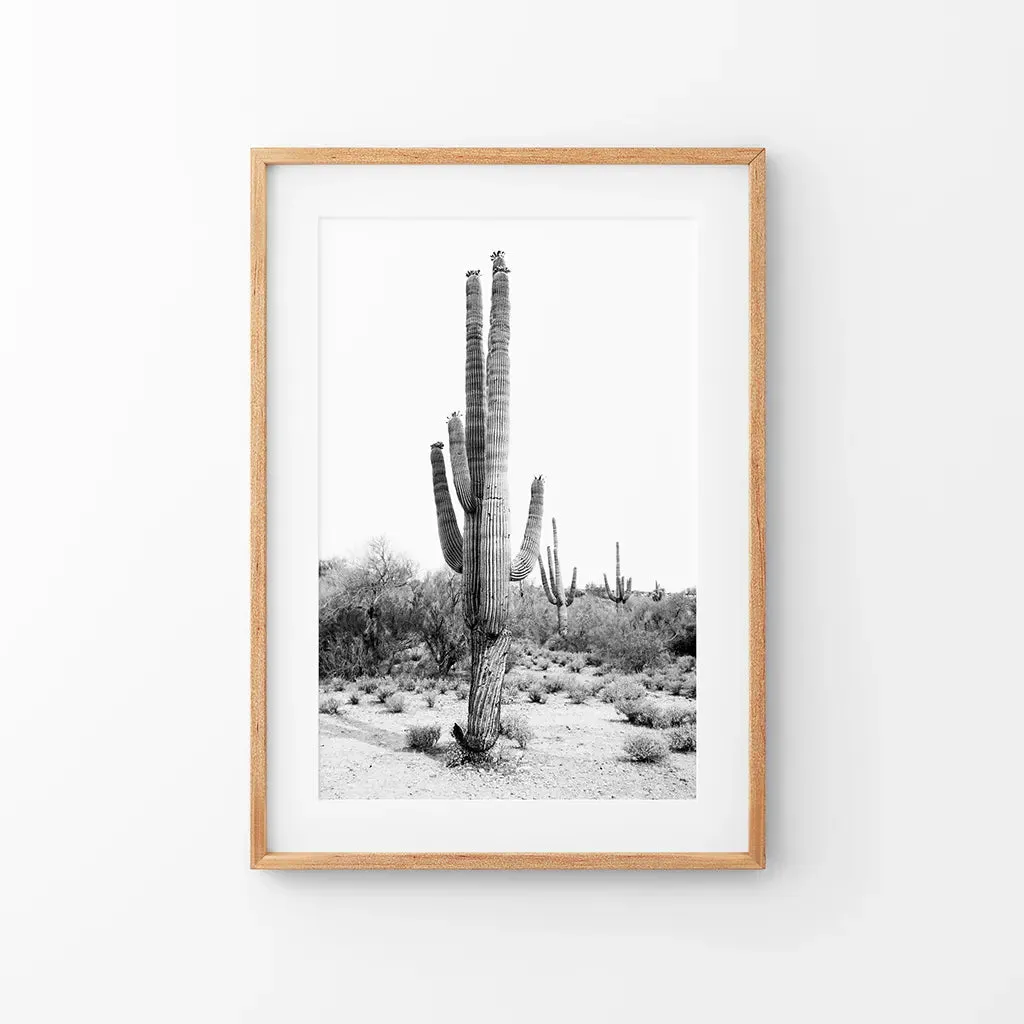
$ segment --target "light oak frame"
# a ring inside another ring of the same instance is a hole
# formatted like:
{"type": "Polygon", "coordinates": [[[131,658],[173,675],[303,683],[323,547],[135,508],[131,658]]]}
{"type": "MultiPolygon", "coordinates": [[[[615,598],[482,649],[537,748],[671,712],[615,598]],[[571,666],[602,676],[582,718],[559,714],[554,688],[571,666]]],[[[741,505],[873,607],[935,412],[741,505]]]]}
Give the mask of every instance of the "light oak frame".
{"type": "Polygon", "coordinates": [[[250,866],[262,869],[758,869],[765,867],[765,364],[766,152],[760,148],[266,148],[251,150],[251,688],[250,866]],[[660,852],[604,852],[562,853],[500,852],[364,853],[280,852],[267,850],[266,684],[267,680],[266,526],[267,522],[266,430],[267,166],[299,164],[578,164],[747,165],[749,180],[749,428],[750,432],[749,757],[748,850],[714,853],[660,852]]]}

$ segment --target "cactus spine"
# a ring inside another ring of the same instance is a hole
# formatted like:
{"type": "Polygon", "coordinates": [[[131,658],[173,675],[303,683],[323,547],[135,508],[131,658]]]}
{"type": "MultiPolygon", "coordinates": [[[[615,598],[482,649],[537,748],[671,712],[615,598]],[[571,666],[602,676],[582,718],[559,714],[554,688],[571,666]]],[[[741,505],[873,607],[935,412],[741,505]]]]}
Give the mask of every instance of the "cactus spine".
{"type": "Polygon", "coordinates": [[[538,555],[538,560],[543,588],[549,602],[557,608],[558,634],[564,638],[567,634],[567,608],[573,603],[576,593],[577,569],[573,567],[572,580],[568,593],[565,592],[562,579],[559,559],[557,525],[556,520],[552,518],[553,545],[547,547],[548,573],[545,573],[544,561],[538,555]],[[552,557],[552,546],[554,553],[552,557]]]}
{"type": "Polygon", "coordinates": [[[492,254],[492,285],[486,365],[484,359],[482,296],[478,270],[466,272],[466,425],[456,413],[448,419],[450,456],[455,493],[464,513],[464,530],[460,530],[450,495],[441,441],[431,445],[431,460],[438,531],[445,562],[463,578],[463,610],[472,661],[467,731],[455,725],[452,732],[465,750],[487,751],[499,736],[501,690],[511,638],[509,629],[510,583],[526,579],[538,557],[543,511],[543,477],[533,480],[526,530],[518,554],[513,559],[509,529],[508,467],[510,386],[510,318],[508,270],[501,251],[492,254]]]}
{"type": "Polygon", "coordinates": [[[616,541],[616,550],[615,588],[613,592],[609,585],[607,574],[604,574],[604,584],[607,597],[615,603],[617,611],[624,607],[632,594],[632,578],[625,580],[621,574],[619,541],[616,541]]]}

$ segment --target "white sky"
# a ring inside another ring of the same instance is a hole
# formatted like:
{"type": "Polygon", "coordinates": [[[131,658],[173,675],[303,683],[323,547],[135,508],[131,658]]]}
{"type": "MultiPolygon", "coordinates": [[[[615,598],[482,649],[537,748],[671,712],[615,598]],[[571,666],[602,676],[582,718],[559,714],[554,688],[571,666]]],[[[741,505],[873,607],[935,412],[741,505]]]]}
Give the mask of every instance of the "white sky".
{"type": "Polygon", "coordinates": [[[581,584],[614,575],[615,540],[621,541],[623,570],[640,590],[651,589],[656,578],[671,591],[697,583],[697,231],[693,221],[664,219],[508,220],[405,219],[324,220],[320,234],[319,469],[319,545],[321,557],[357,553],[371,535],[384,534],[426,569],[443,565],[436,529],[429,460],[430,442],[447,439],[446,416],[464,408],[465,270],[481,268],[485,329],[488,319],[491,251],[504,248],[511,273],[511,435],[510,476],[513,554],[521,541],[532,477],[541,472],[547,482],[542,550],[551,542],[550,518],[557,517],[565,585],[575,564],[581,584]]]}

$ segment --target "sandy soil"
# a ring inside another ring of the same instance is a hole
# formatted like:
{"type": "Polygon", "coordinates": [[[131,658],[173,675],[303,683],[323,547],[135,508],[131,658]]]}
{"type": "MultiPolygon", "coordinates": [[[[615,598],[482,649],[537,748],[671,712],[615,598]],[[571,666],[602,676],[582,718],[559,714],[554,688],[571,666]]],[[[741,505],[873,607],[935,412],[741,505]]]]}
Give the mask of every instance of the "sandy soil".
{"type": "MultiPolygon", "coordinates": [[[[455,720],[465,724],[466,704],[452,692],[438,696],[435,708],[429,708],[422,694],[407,693],[407,711],[394,715],[370,697],[358,705],[344,704],[340,715],[320,714],[320,799],[501,799],[676,799],[696,796],[696,753],[671,753],[659,764],[636,764],[623,756],[624,739],[639,729],[626,723],[611,705],[592,698],[582,705],[571,704],[564,693],[550,694],[546,704],[529,703],[524,696],[502,710],[525,716],[536,734],[525,752],[503,736],[496,747],[493,766],[449,765],[458,749],[449,732],[455,720]],[[437,747],[426,753],[406,748],[406,729],[410,724],[440,724],[443,733],[437,747]]],[[[656,693],[651,698],[667,705],[688,703],[685,698],[656,693]]]]}

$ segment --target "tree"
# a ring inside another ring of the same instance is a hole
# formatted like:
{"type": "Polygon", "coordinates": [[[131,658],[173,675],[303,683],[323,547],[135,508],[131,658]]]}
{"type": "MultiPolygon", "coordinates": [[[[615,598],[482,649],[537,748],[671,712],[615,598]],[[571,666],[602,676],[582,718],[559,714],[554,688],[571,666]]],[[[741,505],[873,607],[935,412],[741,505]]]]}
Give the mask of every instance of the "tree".
{"type": "Polygon", "coordinates": [[[428,650],[435,663],[437,674],[443,678],[447,677],[467,653],[468,644],[465,632],[461,602],[461,582],[457,574],[443,570],[427,574],[424,580],[415,587],[413,602],[416,633],[428,650]]]}

